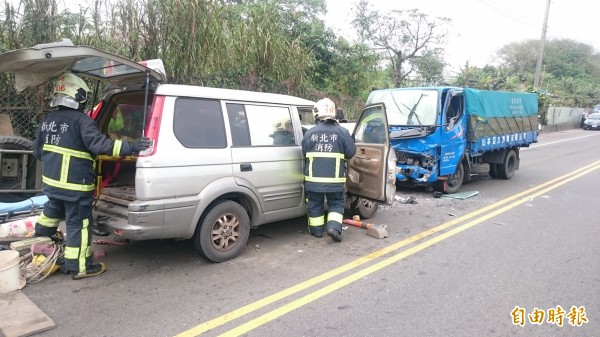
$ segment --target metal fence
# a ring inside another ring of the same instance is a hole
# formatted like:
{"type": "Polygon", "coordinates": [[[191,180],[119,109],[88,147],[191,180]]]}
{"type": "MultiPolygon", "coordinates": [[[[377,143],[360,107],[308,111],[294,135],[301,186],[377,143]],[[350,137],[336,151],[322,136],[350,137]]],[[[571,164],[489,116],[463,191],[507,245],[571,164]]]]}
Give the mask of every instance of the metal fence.
{"type": "Polygon", "coordinates": [[[48,86],[42,86],[35,88],[28,89],[18,94],[14,88],[13,82],[9,77],[0,78],[0,136],[21,136],[29,139],[33,139],[40,119],[50,110],[48,106],[50,94],[48,90],[48,86]]]}

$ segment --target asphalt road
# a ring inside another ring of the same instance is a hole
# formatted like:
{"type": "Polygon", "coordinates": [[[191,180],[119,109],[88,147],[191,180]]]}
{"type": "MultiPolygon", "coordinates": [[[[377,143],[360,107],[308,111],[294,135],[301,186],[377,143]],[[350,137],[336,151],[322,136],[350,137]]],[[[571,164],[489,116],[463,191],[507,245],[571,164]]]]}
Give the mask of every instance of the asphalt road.
{"type": "Polygon", "coordinates": [[[225,263],[213,264],[197,256],[190,241],[157,241],[135,242],[123,247],[95,246],[106,251],[109,270],[100,277],[74,281],[63,275],[55,275],[37,284],[27,285],[22,291],[55,321],[57,327],[40,336],[315,336],[600,336],[600,233],[598,203],[600,172],[600,132],[571,130],[565,132],[542,134],[539,143],[521,152],[521,167],[510,182],[478,176],[460,192],[477,191],[477,195],[463,200],[444,197],[437,199],[423,189],[403,189],[398,191],[396,204],[383,207],[371,222],[388,226],[389,238],[379,239],[367,236],[365,230],[350,226],[343,232],[343,243],[334,243],[328,238],[317,239],[307,235],[305,219],[269,224],[253,230],[246,250],[240,257],[225,263]],[[529,319],[535,312],[544,314],[544,321],[537,325],[529,319]],[[417,204],[401,203],[410,196],[416,198],[417,204]],[[549,317],[562,309],[565,314],[549,317]]]}

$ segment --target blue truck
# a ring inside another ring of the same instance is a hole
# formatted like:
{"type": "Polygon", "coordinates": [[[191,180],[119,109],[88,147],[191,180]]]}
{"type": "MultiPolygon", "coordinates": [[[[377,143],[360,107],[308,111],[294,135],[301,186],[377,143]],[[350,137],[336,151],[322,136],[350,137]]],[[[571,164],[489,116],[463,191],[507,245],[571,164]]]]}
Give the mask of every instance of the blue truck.
{"type": "Polygon", "coordinates": [[[455,193],[476,174],[488,174],[493,178],[510,180],[519,166],[520,161],[519,150],[537,141],[538,131],[538,96],[533,93],[502,92],[453,87],[419,87],[386,89],[372,91],[367,100],[367,105],[381,104],[385,107],[387,122],[376,119],[362,122],[372,125],[367,126],[370,135],[382,134],[389,141],[397,159],[396,178],[398,185],[421,186],[431,187],[445,193],[455,193]],[[388,134],[384,135],[385,128],[389,129],[388,134]]]}

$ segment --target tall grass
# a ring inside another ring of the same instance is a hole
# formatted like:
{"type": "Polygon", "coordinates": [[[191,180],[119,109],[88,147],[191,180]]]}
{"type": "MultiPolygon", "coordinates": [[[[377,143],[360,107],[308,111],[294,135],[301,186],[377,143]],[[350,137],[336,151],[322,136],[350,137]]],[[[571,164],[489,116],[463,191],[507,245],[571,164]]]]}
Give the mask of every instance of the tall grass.
{"type": "Polygon", "coordinates": [[[297,40],[290,39],[281,12],[274,1],[241,4],[211,0],[93,0],[92,5],[59,10],[56,0],[21,0],[18,6],[13,6],[6,2],[4,8],[0,13],[0,50],[4,51],[56,41],[62,38],[72,39],[76,45],[89,45],[135,60],[163,58],[170,82],[284,92],[294,94],[306,88],[306,74],[311,71],[314,61],[311,51],[303,48],[297,40]]]}

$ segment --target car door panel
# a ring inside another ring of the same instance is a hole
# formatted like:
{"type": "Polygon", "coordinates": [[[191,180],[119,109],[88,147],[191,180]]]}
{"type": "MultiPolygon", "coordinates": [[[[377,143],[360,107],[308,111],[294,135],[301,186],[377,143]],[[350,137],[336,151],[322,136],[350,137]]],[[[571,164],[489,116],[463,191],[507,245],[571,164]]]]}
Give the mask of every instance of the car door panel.
{"type": "Polygon", "coordinates": [[[389,204],[393,203],[396,189],[395,180],[396,157],[394,152],[391,148],[386,114],[384,104],[376,104],[364,108],[354,130],[353,136],[357,149],[355,156],[348,162],[348,171],[346,183],[346,188],[349,193],[356,196],[389,204]]]}

